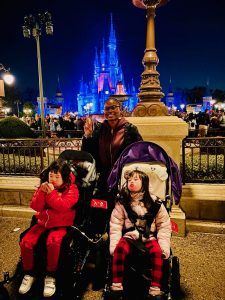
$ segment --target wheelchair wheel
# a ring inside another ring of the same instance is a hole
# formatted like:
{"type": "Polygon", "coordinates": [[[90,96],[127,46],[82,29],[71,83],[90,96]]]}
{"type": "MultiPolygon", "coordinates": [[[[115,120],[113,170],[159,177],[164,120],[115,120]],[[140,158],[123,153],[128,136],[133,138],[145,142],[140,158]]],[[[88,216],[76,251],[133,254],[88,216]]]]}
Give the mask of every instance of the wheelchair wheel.
{"type": "Polygon", "coordinates": [[[173,257],[172,258],[172,262],[171,279],[171,285],[172,299],[179,299],[180,295],[180,267],[179,258],[175,256],[173,257]]]}
{"type": "Polygon", "coordinates": [[[105,279],[107,270],[107,262],[108,258],[106,254],[108,249],[108,242],[102,241],[96,247],[94,257],[94,264],[95,266],[93,274],[93,290],[97,291],[104,287],[105,283],[105,279]]]}

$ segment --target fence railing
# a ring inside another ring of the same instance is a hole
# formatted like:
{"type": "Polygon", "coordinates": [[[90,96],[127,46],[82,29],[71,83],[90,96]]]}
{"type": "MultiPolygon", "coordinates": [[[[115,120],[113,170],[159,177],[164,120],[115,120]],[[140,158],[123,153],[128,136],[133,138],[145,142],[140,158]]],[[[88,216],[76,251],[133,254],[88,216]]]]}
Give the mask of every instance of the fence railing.
{"type": "Polygon", "coordinates": [[[24,175],[35,176],[39,175],[41,171],[51,163],[51,161],[55,160],[61,152],[67,149],[80,150],[81,148],[82,140],[79,138],[74,139],[62,138],[48,138],[44,139],[18,139],[14,140],[6,139],[0,139],[0,175],[24,175]]]}
{"type": "Polygon", "coordinates": [[[182,162],[181,167],[182,173],[183,183],[211,182],[212,183],[225,183],[225,137],[197,137],[195,138],[185,138],[182,143],[182,162]]]}
{"type": "MultiPolygon", "coordinates": [[[[0,139],[0,175],[17,175],[38,176],[43,169],[49,165],[52,161],[56,159],[61,152],[67,149],[81,150],[82,139],[78,138],[74,138],[70,139],[66,138],[48,138],[44,139],[18,139],[14,140],[6,139],[0,139]]],[[[182,143],[182,158],[181,167],[183,183],[205,182],[218,183],[225,183],[225,137],[197,137],[195,138],[185,138],[182,143]]]]}
{"type": "MultiPolygon", "coordinates": [[[[82,138],[84,131],[82,130],[69,130],[53,131],[47,130],[46,132],[46,136],[48,137],[52,137],[57,138],[57,137],[74,138],[82,138]]],[[[43,132],[44,131],[38,130],[34,130],[34,133],[35,131],[37,135],[42,136],[43,132]]]]}

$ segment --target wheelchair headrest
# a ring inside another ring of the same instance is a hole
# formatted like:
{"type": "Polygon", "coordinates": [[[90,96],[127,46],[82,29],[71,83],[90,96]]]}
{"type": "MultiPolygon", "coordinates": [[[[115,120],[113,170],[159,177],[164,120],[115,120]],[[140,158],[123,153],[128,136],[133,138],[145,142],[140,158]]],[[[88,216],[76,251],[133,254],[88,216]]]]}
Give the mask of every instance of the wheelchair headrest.
{"type": "Polygon", "coordinates": [[[77,180],[82,182],[81,186],[86,187],[90,186],[91,182],[95,181],[96,179],[96,164],[94,159],[90,153],[85,151],[72,150],[68,149],[66,150],[65,150],[59,155],[59,159],[62,159],[67,161],[70,165],[71,171],[77,176],[77,180]]]}
{"type": "Polygon", "coordinates": [[[154,195],[158,197],[163,200],[165,199],[166,193],[166,180],[168,179],[168,175],[166,166],[162,163],[160,162],[154,161],[152,162],[143,162],[129,163],[124,165],[122,171],[121,175],[120,188],[124,185],[126,180],[125,178],[125,174],[134,170],[138,170],[143,172],[147,174],[149,178],[149,190],[151,195],[154,195]]]}

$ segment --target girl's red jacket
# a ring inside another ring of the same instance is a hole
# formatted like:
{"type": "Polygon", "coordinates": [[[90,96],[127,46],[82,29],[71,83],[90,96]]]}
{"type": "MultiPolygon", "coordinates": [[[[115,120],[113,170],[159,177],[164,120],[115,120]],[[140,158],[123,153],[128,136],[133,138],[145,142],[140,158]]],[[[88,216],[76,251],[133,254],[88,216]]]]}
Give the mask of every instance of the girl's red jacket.
{"type": "Polygon", "coordinates": [[[74,206],[77,202],[79,197],[79,192],[76,184],[71,184],[66,188],[64,192],[61,193],[55,189],[49,195],[39,189],[34,193],[30,206],[33,209],[37,212],[36,216],[40,225],[49,228],[55,227],[68,226],[73,225],[76,213],[74,206]]]}

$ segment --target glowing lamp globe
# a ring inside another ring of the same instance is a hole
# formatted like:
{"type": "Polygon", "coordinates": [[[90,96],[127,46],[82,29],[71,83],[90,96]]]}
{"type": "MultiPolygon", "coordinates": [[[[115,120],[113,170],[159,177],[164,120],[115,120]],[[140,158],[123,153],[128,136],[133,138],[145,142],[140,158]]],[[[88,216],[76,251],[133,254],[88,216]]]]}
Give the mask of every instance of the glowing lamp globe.
{"type": "Polygon", "coordinates": [[[11,85],[14,81],[15,79],[13,75],[7,72],[8,73],[6,73],[3,75],[3,79],[5,83],[11,85]]]}

